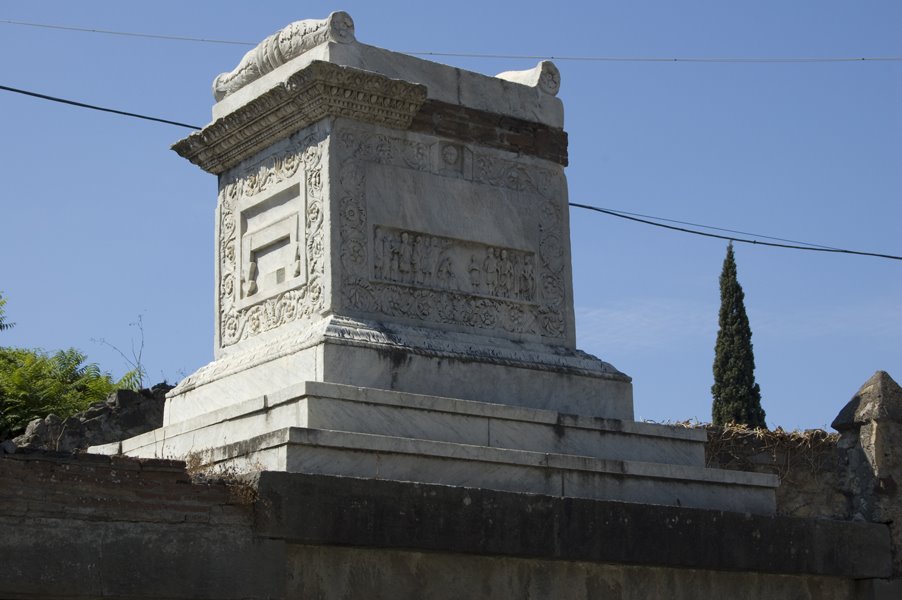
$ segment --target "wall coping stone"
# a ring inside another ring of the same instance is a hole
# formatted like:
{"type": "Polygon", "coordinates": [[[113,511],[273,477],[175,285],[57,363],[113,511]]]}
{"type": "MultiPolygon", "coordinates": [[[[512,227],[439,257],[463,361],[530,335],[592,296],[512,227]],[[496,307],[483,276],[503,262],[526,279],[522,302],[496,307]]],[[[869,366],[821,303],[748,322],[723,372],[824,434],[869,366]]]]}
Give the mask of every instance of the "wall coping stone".
{"type": "Polygon", "coordinates": [[[889,527],[875,523],[763,516],[722,511],[523,494],[471,488],[280,472],[263,472],[258,475],[257,534],[293,543],[357,546],[682,568],[839,576],[858,579],[888,577],[892,572],[889,527]]]}

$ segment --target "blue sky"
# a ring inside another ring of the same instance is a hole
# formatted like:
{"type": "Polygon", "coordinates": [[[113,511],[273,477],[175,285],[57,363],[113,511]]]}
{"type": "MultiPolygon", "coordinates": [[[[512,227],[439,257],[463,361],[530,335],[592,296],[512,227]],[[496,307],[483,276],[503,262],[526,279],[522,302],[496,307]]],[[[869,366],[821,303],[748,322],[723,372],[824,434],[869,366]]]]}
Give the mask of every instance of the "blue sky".
{"type": "MultiPolygon", "coordinates": [[[[754,64],[558,61],[570,148],[569,184],[571,201],[854,249],[902,255],[902,62],[754,64]]],[[[140,336],[132,323],[142,314],[149,382],[179,379],[213,358],[213,215],[217,182],[168,150],[188,130],[53,104],[0,91],[0,175],[3,179],[0,284],[15,328],[2,334],[1,344],[47,348],[78,347],[116,376],[128,368],[115,351],[92,340],[103,338],[126,351],[140,336]]],[[[495,2],[415,3],[401,2],[26,2],[0,1],[0,18],[71,26],[256,42],[295,19],[320,18],[339,8],[353,15],[358,40],[394,50],[558,56],[750,57],[902,57],[902,4],[895,2],[601,2],[583,3],[495,2]]],[[[726,243],[667,231],[575,209],[571,213],[578,344],[634,377],[636,417],[660,421],[709,418],[711,374],[718,304],[718,279],[726,243]]],[[[751,326],[764,407],[770,427],[801,428],[825,426],[873,371],[881,368],[902,381],[902,262],[737,245],[736,256],[751,326]]],[[[157,40],[39,29],[0,23],[1,84],[203,126],[210,120],[212,77],[236,65],[247,47],[157,40]]],[[[533,66],[536,60],[434,58],[486,74],[533,66]]]]}

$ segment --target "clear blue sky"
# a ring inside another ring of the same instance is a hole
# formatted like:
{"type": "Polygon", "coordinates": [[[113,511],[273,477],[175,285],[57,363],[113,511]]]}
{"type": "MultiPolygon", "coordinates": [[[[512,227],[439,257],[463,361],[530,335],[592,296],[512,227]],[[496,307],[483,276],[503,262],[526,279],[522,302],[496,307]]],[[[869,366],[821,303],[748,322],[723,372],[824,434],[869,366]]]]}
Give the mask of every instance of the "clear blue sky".
{"type": "MultiPolygon", "coordinates": [[[[902,255],[902,63],[716,64],[579,62],[559,60],[570,145],[569,198],[577,202],[848,248],[902,255]]],[[[128,367],[115,352],[91,339],[104,338],[127,351],[139,333],[128,324],[143,314],[148,382],[177,380],[212,359],[214,178],[168,150],[187,130],[54,104],[0,91],[0,174],[3,182],[0,287],[8,299],[7,317],[18,325],[0,337],[0,343],[52,349],[75,346],[118,376],[128,367]]],[[[737,3],[691,1],[550,3],[544,2],[181,2],[0,1],[0,18],[93,28],[256,42],[295,19],[323,17],[333,10],[346,9],[355,20],[358,40],[394,50],[572,56],[737,57],[902,56],[902,3],[809,0],[737,3]]],[[[657,420],[709,419],[711,370],[719,300],[717,283],[726,243],[672,232],[572,209],[572,237],[578,344],[634,377],[636,417],[657,420]]],[[[902,381],[902,262],[742,246],[735,248],[749,315],[766,418],[771,427],[806,428],[827,425],[867,377],[880,368],[902,381]]],[[[200,125],[210,122],[212,77],[235,66],[247,48],[37,29],[0,23],[1,84],[200,125]]],[[[488,74],[533,66],[534,60],[435,59],[488,74]]]]}

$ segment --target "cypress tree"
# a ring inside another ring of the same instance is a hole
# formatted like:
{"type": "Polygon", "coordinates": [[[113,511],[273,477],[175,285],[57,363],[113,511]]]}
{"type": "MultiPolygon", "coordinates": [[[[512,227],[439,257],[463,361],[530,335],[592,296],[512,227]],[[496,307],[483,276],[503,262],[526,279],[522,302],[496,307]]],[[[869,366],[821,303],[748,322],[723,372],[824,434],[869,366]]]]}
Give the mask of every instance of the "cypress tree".
{"type": "Polygon", "coordinates": [[[724,425],[731,422],[752,427],[766,428],[764,411],[761,406],[760,389],[754,378],[754,359],[751,338],[751,331],[744,304],[744,294],[739,281],[731,242],[727,249],[720,280],[721,305],[719,313],[719,330],[717,335],[713,367],[714,383],[711,389],[713,398],[712,417],[714,425],[724,425]]]}

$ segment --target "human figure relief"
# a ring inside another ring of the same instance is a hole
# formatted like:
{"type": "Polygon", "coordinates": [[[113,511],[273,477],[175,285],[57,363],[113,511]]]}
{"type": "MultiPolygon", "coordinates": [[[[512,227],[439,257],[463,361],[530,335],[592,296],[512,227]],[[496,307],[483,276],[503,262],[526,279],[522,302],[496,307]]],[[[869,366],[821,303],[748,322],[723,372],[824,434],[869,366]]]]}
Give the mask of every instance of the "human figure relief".
{"type": "Polygon", "coordinates": [[[488,248],[486,252],[486,257],[483,263],[483,269],[485,289],[484,289],[483,293],[490,295],[495,293],[497,287],[498,275],[498,262],[496,256],[496,251],[492,248],[488,248]]]}
{"type": "Polygon", "coordinates": [[[480,277],[481,273],[478,256],[472,253],[468,269],[471,292],[478,293],[480,285],[480,277]]]}
{"type": "Polygon", "coordinates": [[[396,282],[400,276],[401,244],[399,240],[392,235],[389,239],[389,253],[390,261],[388,279],[396,282]]]}
{"type": "Polygon", "coordinates": [[[444,289],[453,290],[459,289],[456,275],[454,271],[453,263],[450,257],[446,255],[441,255],[439,261],[439,265],[436,274],[439,281],[439,285],[444,289]]]}
{"type": "Polygon", "coordinates": [[[506,297],[510,297],[513,283],[513,265],[508,255],[507,250],[502,250],[501,252],[499,264],[499,295],[506,297]]]}
{"type": "Polygon", "coordinates": [[[381,278],[388,280],[391,276],[391,258],[392,254],[391,245],[391,239],[389,235],[383,232],[381,233],[379,245],[381,246],[382,259],[381,262],[381,278]]]}
{"type": "Polygon", "coordinates": [[[528,255],[524,260],[523,270],[521,275],[519,289],[521,297],[526,300],[533,300],[535,279],[533,257],[528,255]]]}
{"type": "Polygon", "coordinates": [[[382,278],[385,270],[385,240],[379,228],[376,228],[374,234],[374,274],[376,278],[382,278]]]}
{"type": "Polygon", "coordinates": [[[416,235],[412,241],[411,264],[411,275],[412,283],[419,284],[423,283],[421,269],[423,259],[423,254],[424,240],[421,235],[416,235]]]}
{"type": "Polygon", "coordinates": [[[400,280],[406,283],[411,281],[410,274],[411,276],[412,257],[413,251],[410,236],[406,231],[401,234],[398,268],[400,280]]]}
{"type": "Polygon", "coordinates": [[[424,237],[421,251],[420,272],[420,281],[425,285],[433,285],[433,275],[436,240],[430,237],[424,237]]]}

